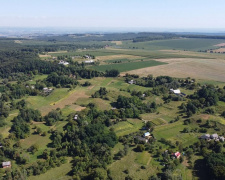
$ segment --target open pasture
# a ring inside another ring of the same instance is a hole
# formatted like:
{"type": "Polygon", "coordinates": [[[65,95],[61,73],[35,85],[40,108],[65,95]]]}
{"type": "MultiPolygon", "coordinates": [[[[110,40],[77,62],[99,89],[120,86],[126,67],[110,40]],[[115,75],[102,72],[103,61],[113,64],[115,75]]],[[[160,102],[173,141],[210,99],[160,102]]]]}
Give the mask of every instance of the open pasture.
{"type": "Polygon", "coordinates": [[[107,65],[93,66],[89,68],[91,68],[99,71],[103,71],[103,72],[107,70],[116,69],[121,72],[123,72],[139,69],[146,67],[150,67],[155,66],[166,64],[167,63],[151,60],[149,61],[145,61],[135,62],[125,63],[113,64],[107,65]]]}
{"type": "Polygon", "coordinates": [[[172,77],[183,78],[191,77],[192,78],[210,80],[225,82],[225,70],[224,72],[225,66],[225,60],[221,59],[213,59],[183,58],[176,58],[172,59],[161,59],[157,61],[168,63],[160,66],[147,67],[145,68],[129,71],[128,72],[128,73],[133,74],[137,74],[141,76],[146,76],[146,74],[153,74],[154,76],[167,75],[172,77]]]}
{"type": "Polygon", "coordinates": [[[120,46],[121,48],[132,49],[140,49],[153,50],[172,49],[184,50],[197,51],[201,50],[214,49],[219,48],[216,46],[215,45],[224,43],[224,40],[218,39],[211,39],[191,38],[180,38],[178,39],[161,40],[157,40],[142,42],[137,42],[133,43],[132,41],[126,41],[122,44],[120,46]]]}
{"type": "Polygon", "coordinates": [[[143,125],[143,121],[136,119],[129,119],[126,121],[122,121],[117,124],[116,124],[113,126],[111,126],[115,129],[114,130],[117,135],[118,136],[122,136],[127,135],[131,133],[135,132],[142,128],[142,127],[144,124],[143,125]]]}
{"type": "Polygon", "coordinates": [[[151,158],[152,160],[151,154],[150,154],[147,152],[136,152],[131,148],[130,147],[128,154],[120,160],[114,162],[108,167],[111,171],[112,178],[116,180],[126,179],[124,178],[128,175],[123,171],[128,170],[130,176],[134,179],[148,179],[149,177],[150,176],[159,172],[158,168],[157,170],[158,163],[154,164],[152,163],[151,158]],[[141,166],[145,166],[145,169],[141,169],[141,166]]]}
{"type": "Polygon", "coordinates": [[[84,97],[88,97],[85,93],[85,92],[80,91],[76,91],[76,89],[70,92],[69,93],[68,88],[62,88],[60,89],[55,89],[50,95],[46,97],[40,96],[31,96],[26,99],[29,104],[29,106],[35,109],[39,109],[41,111],[42,115],[45,115],[53,109],[61,108],[61,109],[65,107],[67,105],[71,105],[79,98],[84,97]]]}

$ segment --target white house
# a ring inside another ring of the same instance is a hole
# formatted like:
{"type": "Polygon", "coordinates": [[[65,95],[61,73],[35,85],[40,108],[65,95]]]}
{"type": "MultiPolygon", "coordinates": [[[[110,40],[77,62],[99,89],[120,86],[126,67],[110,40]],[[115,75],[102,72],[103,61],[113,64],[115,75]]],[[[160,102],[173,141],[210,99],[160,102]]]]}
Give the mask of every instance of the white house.
{"type": "Polygon", "coordinates": [[[210,134],[206,134],[204,135],[203,135],[199,138],[203,139],[207,139],[205,140],[210,139],[210,134]]]}
{"type": "Polygon", "coordinates": [[[60,61],[58,64],[67,65],[69,65],[69,63],[65,61],[61,60],[60,61]]]}
{"type": "Polygon", "coordinates": [[[180,94],[182,92],[178,89],[174,90],[175,89],[170,89],[171,92],[175,94],[180,94]]]}
{"type": "Polygon", "coordinates": [[[74,118],[74,120],[77,120],[78,119],[78,115],[75,115],[74,118]]]}
{"type": "Polygon", "coordinates": [[[85,60],[87,61],[83,61],[86,63],[94,63],[94,60],[85,60]]]}
{"type": "Polygon", "coordinates": [[[6,161],[8,162],[2,162],[2,166],[3,168],[7,168],[11,167],[11,161],[6,161]]]}
{"type": "Polygon", "coordinates": [[[135,84],[135,81],[133,80],[128,81],[129,84],[135,84]]]}
{"type": "Polygon", "coordinates": [[[44,89],[43,87],[43,92],[45,93],[49,93],[52,92],[53,89],[51,88],[45,87],[44,89]]]}
{"type": "Polygon", "coordinates": [[[209,137],[212,139],[218,139],[219,138],[218,134],[213,134],[209,137]]]}
{"type": "Polygon", "coordinates": [[[149,131],[148,133],[147,131],[145,134],[144,132],[144,137],[149,137],[150,135],[149,131]]]}
{"type": "Polygon", "coordinates": [[[220,135],[219,140],[223,142],[225,141],[225,138],[222,136],[221,137],[220,135]]]}

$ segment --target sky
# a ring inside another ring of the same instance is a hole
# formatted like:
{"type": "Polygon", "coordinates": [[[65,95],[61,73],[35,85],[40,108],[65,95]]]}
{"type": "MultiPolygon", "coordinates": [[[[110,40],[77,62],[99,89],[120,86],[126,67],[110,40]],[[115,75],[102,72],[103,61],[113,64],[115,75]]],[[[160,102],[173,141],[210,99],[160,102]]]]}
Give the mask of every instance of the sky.
{"type": "Polygon", "coordinates": [[[225,29],[225,25],[224,21],[225,17],[225,0],[0,0],[0,27],[46,27],[77,28],[93,28],[98,29],[105,28],[128,28],[165,29],[225,29]]]}

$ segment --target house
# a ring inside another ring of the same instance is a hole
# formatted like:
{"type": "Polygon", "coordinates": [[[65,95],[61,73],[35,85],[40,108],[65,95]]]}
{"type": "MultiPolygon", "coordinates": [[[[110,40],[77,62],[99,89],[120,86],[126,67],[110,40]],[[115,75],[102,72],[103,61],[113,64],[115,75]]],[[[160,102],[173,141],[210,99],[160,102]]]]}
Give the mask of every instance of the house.
{"type": "Polygon", "coordinates": [[[88,64],[89,63],[94,63],[94,60],[87,60],[83,62],[86,63],[88,64]]]}
{"type": "Polygon", "coordinates": [[[8,162],[2,162],[2,167],[5,168],[10,168],[11,166],[11,161],[6,161],[8,162]]]}
{"type": "Polygon", "coordinates": [[[67,65],[69,65],[69,63],[65,61],[61,60],[60,61],[58,64],[67,65]]]}
{"type": "Polygon", "coordinates": [[[142,93],[142,97],[145,97],[147,95],[143,94],[142,93]]]}
{"type": "Polygon", "coordinates": [[[170,89],[171,92],[175,94],[180,94],[182,92],[178,89],[174,90],[175,89],[170,89]]]}
{"type": "Polygon", "coordinates": [[[222,143],[223,142],[225,141],[225,138],[222,136],[220,136],[219,139],[222,143]]]}
{"type": "Polygon", "coordinates": [[[148,133],[147,131],[145,134],[144,132],[144,137],[149,137],[150,135],[149,131],[148,133]]]}
{"type": "Polygon", "coordinates": [[[148,141],[149,140],[140,136],[136,136],[135,138],[139,141],[142,142],[147,143],[148,141]]]}
{"type": "Polygon", "coordinates": [[[203,135],[199,138],[201,139],[205,139],[206,140],[210,139],[210,134],[207,134],[203,135]]]}
{"type": "Polygon", "coordinates": [[[46,93],[51,93],[53,89],[51,88],[45,87],[44,89],[43,87],[43,92],[46,93]]]}
{"type": "Polygon", "coordinates": [[[84,54],[84,58],[89,59],[90,57],[91,56],[85,55],[84,54]]]}
{"type": "Polygon", "coordinates": [[[210,138],[215,140],[219,138],[218,134],[212,134],[210,137],[210,138]]]}
{"type": "Polygon", "coordinates": [[[178,152],[176,152],[172,154],[175,158],[179,159],[181,155],[181,153],[177,151],[178,152]]]}
{"type": "Polygon", "coordinates": [[[0,148],[2,148],[2,143],[0,141],[0,148]]]}
{"type": "Polygon", "coordinates": [[[78,115],[75,115],[74,118],[74,120],[77,120],[78,119],[78,115]]]}
{"type": "Polygon", "coordinates": [[[135,81],[133,80],[128,81],[129,84],[135,84],[135,81]]]}

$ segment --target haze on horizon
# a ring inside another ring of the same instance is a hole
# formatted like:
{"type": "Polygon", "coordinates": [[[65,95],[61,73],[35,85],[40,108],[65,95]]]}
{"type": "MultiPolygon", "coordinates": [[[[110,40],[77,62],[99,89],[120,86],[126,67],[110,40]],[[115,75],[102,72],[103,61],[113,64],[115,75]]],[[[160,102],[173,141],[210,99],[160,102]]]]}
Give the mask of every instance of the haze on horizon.
{"type": "Polygon", "coordinates": [[[21,1],[13,0],[1,1],[0,27],[32,27],[41,28],[45,27],[74,28],[120,28],[127,29],[132,27],[134,28],[173,29],[225,29],[225,25],[223,22],[225,15],[224,6],[225,8],[225,0],[214,0],[216,1],[208,0],[191,0],[187,1],[179,0],[117,0],[110,1],[96,0],[46,0],[19,0],[21,1]]]}

